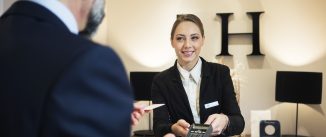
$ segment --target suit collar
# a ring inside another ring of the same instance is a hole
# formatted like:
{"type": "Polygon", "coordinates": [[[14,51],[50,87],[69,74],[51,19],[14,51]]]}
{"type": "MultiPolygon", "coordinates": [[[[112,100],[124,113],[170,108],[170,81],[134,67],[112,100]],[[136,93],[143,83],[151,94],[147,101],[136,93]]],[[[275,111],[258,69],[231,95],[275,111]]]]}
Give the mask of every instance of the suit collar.
{"type": "Polygon", "coordinates": [[[67,8],[64,4],[57,0],[28,0],[34,2],[44,7],[49,10],[59,18],[67,27],[72,33],[77,34],[78,34],[78,26],[75,18],[71,11],[67,8]]]}
{"type": "Polygon", "coordinates": [[[60,28],[69,32],[70,32],[66,25],[54,14],[50,11],[44,7],[42,6],[29,1],[16,1],[1,17],[1,18],[5,18],[12,15],[24,16],[32,18],[40,22],[48,23],[52,25],[54,25],[58,28],[60,28]]]}
{"type": "Polygon", "coordinates": [[[208,68],[209,63],[204,59],[201,57],[200,58],[202,61],[202,67],[201,76],[203,77],[207,77],[211,76],[211,72],[209,66],[208,68]]]}
{"type": "MultiPolygon", "coordinates": [[[[204,58],[200,57],[200,58],[202,62],[201,76],[204,77],[209,77],[211,74],[210,69],[209,71],[208,63],[204,58]]],[[[177,67],[177,60],[176,60],[173,67],[172,68],[171,67],[174,78],[173,76],[173,80],[177,80],[180,79],[180,75],[177,67]]]]}

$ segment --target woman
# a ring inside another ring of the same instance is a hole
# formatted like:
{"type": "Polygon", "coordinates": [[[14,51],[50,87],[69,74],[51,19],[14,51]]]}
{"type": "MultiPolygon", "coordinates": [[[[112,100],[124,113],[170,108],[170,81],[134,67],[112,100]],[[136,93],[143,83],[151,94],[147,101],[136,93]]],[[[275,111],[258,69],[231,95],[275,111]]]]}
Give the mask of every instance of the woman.
{"type": "Polygon", "coordinates": [[[174,23],[171,33],[171,42],[172,46],[175,50],[177,57],[175,64],[170,68],[158,74],[153,80],[152,93],[152,99],[153,103],[161,103],[166,104],[163,106],[154,110],[154,132],[157,137],[165,135],[167,133],[172,133],[178,136],[186,136],[188,132],[190,125],[194,123],[207,124],[212,125],[213,129],[212,136],[227,136],[241,134],[244,128],[244,120],[236,100],[235,96],[229,68],[226,66],[219,64],[207,62],[199,56],[202,47],[203,47],[205,38],[203,26],[199,18],[192,14],[187,14],[183,15],[179,15],[174,23]]]}

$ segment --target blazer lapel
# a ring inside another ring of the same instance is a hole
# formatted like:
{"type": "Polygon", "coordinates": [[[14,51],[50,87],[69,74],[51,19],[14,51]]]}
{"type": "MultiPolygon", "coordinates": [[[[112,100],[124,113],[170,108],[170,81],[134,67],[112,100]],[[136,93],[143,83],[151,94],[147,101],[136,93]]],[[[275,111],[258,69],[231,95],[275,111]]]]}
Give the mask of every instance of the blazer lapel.
{"type": "Polygon", "coordinates": [[[211,72],[207,69],[209,69],[207,65],[207,63],[203,58],[199,58],[202,60],[202,64],[201,77],[200,92],[200,97],[202,97],[203,93],[204,95],[207,87],[207,83],[209,79],[209,76],[212,74],[208,74],[211,72]]]}
{"type": "Polygon", "coordinates": [[[204,95],[206,94],[207,90],[207,86],[208,86],[207,84],[209,80],[210,74],[211,76],[207,62],[202,58],[200,58],[202,61],[202,67],[201,76],[200,93],[199,101],[200,107],[200,113],[199,111],[200,115],[201,123],[205,123],[204,118],[205,114],[204,116],[205,111],[204,104],[205,103],[204,100],[205,100],[204,95]]]}
{"type": "Polygon", "coordinates": [[[192,124],[194,122],[193,119],[194,119],[192,113],[189,102],[187,95],[182,83],[179,72],[177,68],[177,64],[176,63],[178,62],[175,62],[174,66],[172,68],[172,80],[171,80],[173,84],[172,83],[174,90],[175,91],[176,91],[178,95],[180,95],[181,98],[183,103],[185,103],[182,105],[186,106],[186,112],[187,110],[186,114],[189,114],[187,118],[187,119],[191,120],[192,124]]]}

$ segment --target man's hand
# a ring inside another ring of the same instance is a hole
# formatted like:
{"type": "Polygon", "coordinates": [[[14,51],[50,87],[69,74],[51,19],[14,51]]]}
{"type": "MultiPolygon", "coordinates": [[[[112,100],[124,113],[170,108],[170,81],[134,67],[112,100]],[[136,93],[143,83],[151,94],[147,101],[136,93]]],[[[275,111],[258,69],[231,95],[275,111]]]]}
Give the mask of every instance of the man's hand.
{"type": "Polygon", "coordinates": [[[205,123],[206,124],[211,125],[213,129],[211,136],[212,134],[212,136],[216,136],[222,134],[223,132],[226,128],[228,126],[229,120],[227,116],[223,114],[213,114],[211,115],[210,115],[205,123]]]}
{"type": "Polygon", "coordinates": [[[137,125],[142,117],[143,117],[146,112],[150,112],[149,111],[145,111],[144,109],[146,106],[147,105],[136,103],[134,103],[134,107],[133,111],[131,115],[131,120],[132,124],[131,122],[132,126],[133,126],[137,125]]]}
{"type": "Polygon", "coordinates": [[[174,134],[178,136],[185,137],[188,133],[190,125],[190,124],[185,121],[186,120],[181,119],[179,120],[178,121],[178,122],[172,125],[171,129],[174,134]]]}

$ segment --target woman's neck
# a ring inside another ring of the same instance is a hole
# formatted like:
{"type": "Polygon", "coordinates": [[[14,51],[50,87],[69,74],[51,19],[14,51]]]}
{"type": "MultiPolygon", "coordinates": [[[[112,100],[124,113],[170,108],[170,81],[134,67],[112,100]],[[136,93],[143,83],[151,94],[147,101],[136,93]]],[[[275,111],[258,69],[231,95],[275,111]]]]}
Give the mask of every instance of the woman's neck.
{"type": "Polygon", "coordinates": [[[199,57],[197,58],[193,61],[189,62],[181,62],[179,59],[178,62],[182,68],[188,71],[191,71],[196,65],[199,59],[199,57]]]}

